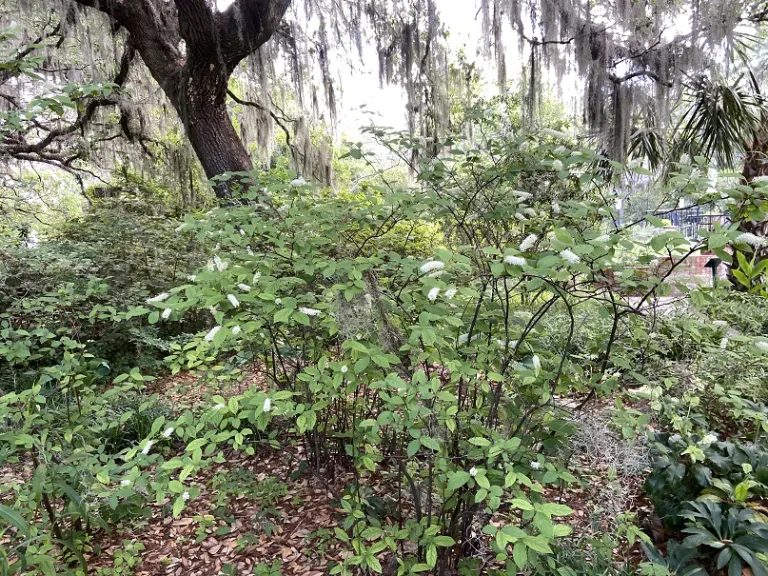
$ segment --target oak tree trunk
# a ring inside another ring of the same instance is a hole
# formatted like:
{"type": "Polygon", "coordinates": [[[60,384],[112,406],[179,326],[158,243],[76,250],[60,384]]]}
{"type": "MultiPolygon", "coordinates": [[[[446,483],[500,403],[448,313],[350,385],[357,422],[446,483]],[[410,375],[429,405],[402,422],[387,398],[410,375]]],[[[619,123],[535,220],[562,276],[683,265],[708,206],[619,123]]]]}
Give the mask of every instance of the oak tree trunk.
{"type": "MultiPolygon", "coordinates": [[[[279,26],[291,0],[235,0],[225,11],[219,11],[212,0],[74,0],[81,5],[102,11],[110,16],[117,25],[114,29],[124,29],[152,75],[167,96],[179,115],[191,144],[208,178],[213,178],[229,172],[247,172],[254,169],[248,151],[235,130],[226,106],[228,80],[239,63],[270,39],[279,26]]],[[[229,198],[235,187],[230,180],[213,186],[218,197],[229,198]]]]}

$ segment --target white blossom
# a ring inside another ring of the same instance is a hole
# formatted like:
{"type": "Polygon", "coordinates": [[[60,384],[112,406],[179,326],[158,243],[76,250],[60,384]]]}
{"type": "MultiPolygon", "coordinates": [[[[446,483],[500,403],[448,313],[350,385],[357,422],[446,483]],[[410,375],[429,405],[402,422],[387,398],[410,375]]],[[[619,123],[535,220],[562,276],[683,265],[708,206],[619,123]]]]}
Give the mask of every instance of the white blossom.
{"type": "Polygon", "coordinates": [[[263,412],[270,412],[272,407],[271,403],[271,399],[267,397],[264,401],[263,406],[263,412]]]}
{"type": "Polygon", "coordinates": [[[534,370],[538,373],[541,369],[541,363],[540,358],[536,355],[535,354],[532,358],[532,362],[534,370]]]}
{"type": "Polygon", "coordinates": [[[341,373],[344,374],[348,372],[348,367],[345,365],[343,365],[340,369],[341,373]]]}
{"type": "Polygon", "coordinates": [[[174,428],[172,427],[168,427],[162,434],[162,436],[165,438],[169,438],[173,432],[174,430],[174,428]]]}
{"type": "Polygon", "coordinates": [[[213,340],[217,333],[221,328],[221,326],[216,325],[218,326],[215,326],[208,332],[204,338],[204,340],[209,342],[213,340]]]}
{"type": "Polygon", "coordinates": [[[449,288],[451,289],[446,290],[444,294],[446,299],[450,299],[454,298],[457,293],[457,289],[453,288],[449,288]]]}
{"type": "Polygon", "coordinates": [[[232,333],[233,335],[237,335],[241,333],[242,330],[240,326],[239,325],[235,325],[232,329],[232,333]]]}
{"type": "Polygon", "coordinates": [[[123,479],[122,481],[121,479],[120,485],[126,487],[131,485],[132,483],[133,482],[129,479],[123,479]]]}
{"type": "Polygon", "coordinates": [[[747,244],[755,248],[761,247],[765,244],[766,240],[754,234],[750,233],[741,233],[736,239],[736,243],[742,243],[747,244]]]}
{"type": "Polygon", "coordinates": [[[567,139],[568,135],[563,132],[548,128],[545,128],[540,131],[540,133],[545,136],[550,136],[556,138],[567,139]]]}
{"type": "Polygon", "coordinates": [[[430,289],[428,293],[427,297],[429,301],[434,302],[437,298],[438,297],[440,292],[440,288],[439,287],[435,287],[431,289],[430,289]]]}
{"type": "Polygon", "coordinates": [[[224,262],[218,255],[215,255],[213,259],[213,264],[215,267],[219,272],[223,272],[228,267],[228,263],[224,262]]]}
{"type": "Polygon", "coordinates": [[[243,292],[249,292],[251,291],[251,287],[249,285],[242,283],[240,283],[237,285],[239,290],[243,292]]]}
{"type": "Polygon", "coordinates": [[[421,273],[425,274],[439,270],[441,270],[446,266],[443,262],[435,260],[429,261],[423,264],[420,268],[421,273]]]}
{"type": "Polygon", "coordinates": [[[729,343],[729,339],[727,337],[723,337],[725,338],[722,338],[720,344],[720,348],[724,350],[728,348],[727,347],[729,343]]]}
{"type": "Polygon", "coordinates": [[[561,160],[557,159],[555,159],[552,164],[552,166],[553,170],[558,171],[558,172],[563,170],[563,164],[561,160]]]}
{"type": "Polygon", "coordinates": [[[275,302],[275,305],[279,305],[278,306],[282,304],[282,299],[280,298],[276,298],[274,302],[275,302]]]}
{"type": "Polygon", "coordinates": [[[191,282],[195,282],[196,280],[196,276],[194,275],[188,275],[187,278],[187,280],[191,282]]]}
{"type": "Polygon", "coordinates": [[[540,462],[536,461],[531,461],[530,464],[530,468],[534,470],[540,470],[542,466],[540,462]]]}
{"type": "Polygon", "coordinates": [[[509,265],[518,266],[526,266],[526,260],[525,258],[512,255],[504,256],[504,262],[509,265]]]}
{"type": "Polygon", "coordinates": [[[530,234],[522,241],[519,248],[521,252],[526,252],[530,250],[538,240],[538,236],[534,234],[530,234]]]}
{"type": "Polygon", "coordinates": [[[261,276],[261,272],[255,272],[253,276],[253,283],[256,284],[260,280],[261,276]]]}
{"type": "Polygon", "coordinates": [[[233,307],[237,308],[240,304],[239,300],[232,294],[227,294],[227,298],[233,307]]]}
{"type": "Polygon", "coordinates": [[[142,451],[143,454],[146,455],[149,453],[151,448],[154,443],[152,440],[148,440],[142,451]]]}
{"type": "Polygon", "coordinates": [[[215,411],[219,411],[224,409],[226,407],[225,404],[221,403],[217,403],[219,404],[214,405],[212,409],[215,411]]]}
{"type": "Polygon", "coordinates": [[[611,237],[607,234],[604,234],[593,239],[594,242],[602,243],[606,243],[610,242],[611,237]]]}
{"type": "Polygon", "coordinates": [[[568,150],[565,146],[561,145],[554,149],[554,154],[560,156],[567,154],[568,150]]]}
{"type": "Polygon", "coordinates": [[[581,261],[579,256],[570,250],[565,248],[560,254],[561,258],[566,261],[570,264],[577,264],[581,261]]]}
{"type": "Polygon", "coordinates": [[[190,497],[190,495],[188,491],[184,491],[181,496],[182,500],[184,501],[188,501],[190,497]]]}
{"type": "Polygon", "coordinates": [[[755,343],[755,345],[759,350],[764,352],[768,352],[768,342],[764,341],[759,341],[755,343]]]}
{"type": "Polygon", "coordinates": [[[298,310],[303,313],[309,316],[317,316],[321,314],[321,311],[317,309],[306,307],[300,307],[298,310]]]}
{"type": "Polygon", "coordinates": [[[478,472],[476,468],[474,466],[470,468],[469,472],[468,472],[471,477],[476,477],[478,472]]]}
{"type": "Polygon", "coordinates": [[[166,292],[157,295],[146,300],[147,303],[153,303],[162,302],[169,298],[170,294],[166,292]]]}
{"type": "Polygon", "coordinates": [[[728,326],[728,324],[726,321],[720,320],[716,320],[712,322],[712,325],[718,328],[722,328],[728,326]]]}
{"type": "Polygon", "coordinates": [[[172,309],[168,308],[167,308],[165,309],[164,309],[161,316],[163,320],[167,320],[171,315],[172,313],[172,309]]]}
{"type": "Polygon", "coordinates": [[[561,209],[560,205],[557,201],[553,201],[552,204],[552,210],[553,214],[557,215],[561,213],[561,209]]]}

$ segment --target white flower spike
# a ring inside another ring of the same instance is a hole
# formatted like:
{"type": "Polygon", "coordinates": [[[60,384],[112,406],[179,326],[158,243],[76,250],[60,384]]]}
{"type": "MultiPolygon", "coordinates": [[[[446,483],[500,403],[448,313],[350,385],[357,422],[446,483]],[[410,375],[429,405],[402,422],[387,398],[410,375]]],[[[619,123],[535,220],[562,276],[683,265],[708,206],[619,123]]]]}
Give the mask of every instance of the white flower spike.
{"type": "Polygon", "coordinates": [[[321,311],[317,309],[305,307],[300,307],[298,310],[308,316],[317,316],[321,314],[321,311]]]}
{"type": "Polygon", "coordinates": [[[504,262],[509,265],[518,266],[526,266],[526,260],[525,258],[512,255],[507,255],[509,256],[504,257],[504,262]]]}
{"type": "Polygon", "coordinates": [[[538,239],[538,236],[534,234],[530,234],[522,241],[519,248],[521,252],[526,252],[530,250],[534,246],[538,239]]]}
{"type": "Polygon", "coordinates": [[[474,466],[470,468],[469,472],[468,472],[471,477],[476,477],[478,472],[476,468],[474,466]]]}
{"type": "Polygon", "coordinates": [[[271,410],[272,405],[271,403],[271,399],[267,397],[264,401],[263,406],[263,412],[270,412],[271,410]]]}
{"type": "Polygon", "coordinates": [[[430,289],[428,293],[427,297],[430,302],[435,302],[440,292],[440,288],[436,287],[435,287],[431,289],[430,289]]]}
{"type": "Polygon", "coordinates": [[[227,298],[233,307],[237,308],[240,304],[239,300],[233,294],[229,294],[228,293],[227,298]]]}
{"type": "Polygon", "coordinates": [[[166,300],[170,297],[170,294],[166,292],[160,294],[150,298],[146,300],[146,303],[153,303],[162,302],[166,300]]]}
{"type": "Polygon", "coordinates": [[[434,261],[429,261],[424,264],[420,267],[420,273],[425,274],[436,271],[441,270],[446,266],[442,261],[432,260],[434,261]]]}
{"type": "Polygon", "coordinates": [[[573,265],[577,264],[581,261],[579,256],[570,250],[565,248],[560,254],[561,258],[569,263],[573,265]]]}
{"type": "Polygon", "coordinates": [[[218,332],[221,328],[221,326],[215,326],[208,332],[204,338],[205,341],[209,342],[213,341],[214,338],[218,332]]]}

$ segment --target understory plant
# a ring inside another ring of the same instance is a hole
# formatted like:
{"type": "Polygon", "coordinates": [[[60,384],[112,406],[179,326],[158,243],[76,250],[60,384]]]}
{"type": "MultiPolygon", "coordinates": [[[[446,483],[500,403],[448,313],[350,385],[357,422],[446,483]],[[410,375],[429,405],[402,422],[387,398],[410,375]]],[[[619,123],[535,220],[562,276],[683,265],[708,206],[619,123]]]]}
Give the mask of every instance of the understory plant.
{"type": "MultiPolygon", "coordinates": [[[[146,495],[178,516],[199,492],[193,476],[234,450],[254,454],[266,447],[288,450],[300,444],[308,467],[318,478],[335,471],[347,472],[352,481],[336,490],[342,517],[333,534],[349,551],[330,571],[335,574],[377,572],[450,574],[480,550],[508,574],[545,569],[560,540],[571,532],[566,519],[573,511],[552,494],[575,480],[560,456],[575,426],[564,397],[578,398],[578,408],[644,377],[631,343],[652,339],[642,317],[650,300],[672,291],[671,275],[698,250],[708,247],[727,261],[727,244],[741,245],[737,227],[716,225],[691,242],[656,219],[620,224],[611,192],[613,179],[623,176],[623,166],[605,161],[588,148],[570,149],[550,135],[488,136],[479,149],[457,138],[438,143],[445,153],[430,158],[425,143],[404,134],[374,129],[371,135],[415,173],[413,186],[394,186],[360,147],[349,152],[375,173],[376,193],[366,198],[337,198],[298,179],[290,182],[264,174],[251,175],[251,186],[237,201],[199,216],[188,215],[179,233],[216,247],[208,264],[177,286],[152,295],[125,314],[145,318],[150,326],[204,318],[208,325],[191,337],[169,344],[168,364],[172,371],[194,370],[221,381],[246,368],[262,375],[266,384],[228,397],[213,394],[209,403],[173,416],[157,415],[145,437],[113,446],[110,454],[94,438],[120,424],[102,415],[128,384],[144,378],[137,369],[100,390],[92,384],[51,388],[53,397],[66,399],[62,422],[52,420],[60,411],[37,410],[46,400],[40,378],[30,389],[1,397],[5,418],[3,462],[33,460],[39,481],[21,489],[11,510],[29,524],[47,498],[63,500],[45,522],[47,539],[16,530],[12,561],[21,571],[66,540],[79,552],[87,538],[69,539],[62,529],[89,532],[74,519],[99,505],[98,520],[146,495]],[[420,230],[419,254],[408,254],[409,230],[420,230]],[[654,231],[637,240],[631,229],[643,225],[654,231]],[[436,228],[441,231],[431,242],[423,233],[436,228]],[[77,497],[56,480],[62,475],[77,497]],[[647,271],[665,262],[658,276],[647,271]],[[63,449],[68,459],[48,456],[63,449]]],[[[749,196],[744,190],[717,191],[690,167],[670,179],[670,194],[710,201],[713,194],[735,207],[749,196]]]]}

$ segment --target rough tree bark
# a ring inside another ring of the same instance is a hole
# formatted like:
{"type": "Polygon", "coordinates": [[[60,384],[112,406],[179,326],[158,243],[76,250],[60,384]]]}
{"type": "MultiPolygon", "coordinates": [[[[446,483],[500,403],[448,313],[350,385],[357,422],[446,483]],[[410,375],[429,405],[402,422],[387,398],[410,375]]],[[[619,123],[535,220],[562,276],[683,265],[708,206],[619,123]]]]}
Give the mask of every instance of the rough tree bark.
{"type": "MultiPolygon", "coordinates": [[[[251,171],[253,167],[249,154],[236,132],[226,107],[228,81],[238,63],[269,40],[278,27],[291,0],[237,0],[225,11],[219,13],[211,0],[76,0],[80,5],[99,10],[110,16],[118,27],[125,29],[148,69],[165,93],[179,115],[191,144],[201,163],[207,177],[212,178],[227,172],[251,171]]],[[[228,198],[233,191],[228,183],[221,183],[215,186],[217,197],[228,198]]]]}

